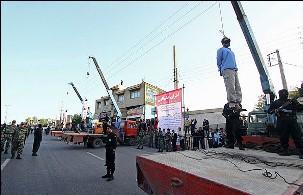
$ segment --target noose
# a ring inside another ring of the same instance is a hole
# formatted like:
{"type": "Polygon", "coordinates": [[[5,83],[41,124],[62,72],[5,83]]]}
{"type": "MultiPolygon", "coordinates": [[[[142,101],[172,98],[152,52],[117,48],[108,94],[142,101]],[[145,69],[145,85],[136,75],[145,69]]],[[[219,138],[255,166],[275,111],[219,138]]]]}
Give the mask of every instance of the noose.
{"type": "Polygon", "coordinates": [[[221,10],[221,4],[219,1],[219,10],[220,16],[221,26],[221,30],[218,31],[221,32],[224,38],[225,36],[226,38],[224,31],[223,20],[221,10]]]}

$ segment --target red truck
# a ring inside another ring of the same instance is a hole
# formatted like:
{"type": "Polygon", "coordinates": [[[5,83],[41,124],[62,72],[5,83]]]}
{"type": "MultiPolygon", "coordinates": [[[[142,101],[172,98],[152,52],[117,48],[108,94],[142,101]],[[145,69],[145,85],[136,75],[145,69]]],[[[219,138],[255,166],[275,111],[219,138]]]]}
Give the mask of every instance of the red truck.
{"type": "MultiPolygon", "coordinates": [[[[85,143],[87,147],[97,148],[103,146],[105,141],[106,136],[103,132],[102,125],[98,125],[94,130],[93,133],[82,132],[78,132],[80,133],[68,131],[70,132],[55,131],[51,131],[51,135],[58,137],[58,136],[63,138],[62,139],[68,143],[72,143],[77,144],[85,143]]],[[[135,145],[136,143],[137,131],[137,125],[136,121],[126,120],[122,120],[120,123],[120,127],[119,129],[113,126],[111,127],[118,138],[118,142],[122,145],[135,145]]]]}

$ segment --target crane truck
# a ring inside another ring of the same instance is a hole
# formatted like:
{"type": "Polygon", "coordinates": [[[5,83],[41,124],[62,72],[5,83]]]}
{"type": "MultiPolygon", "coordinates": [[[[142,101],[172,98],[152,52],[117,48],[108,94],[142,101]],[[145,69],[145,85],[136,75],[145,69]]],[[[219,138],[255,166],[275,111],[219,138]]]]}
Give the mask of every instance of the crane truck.
{"type": "MultiPolygon", "coordinates": [[[[136,156],[137,180],[138,187],[149,194],[172,194],[176,195],[193,194],[213,194],[211,195],[224,194],[242,195],[249,194],[299,194],[303,192],[303,168],[301,159],[289,157],[282,157],[272,153],[247,149],[244,151],[221,148],[196,151],[180,151],[161,154],[142,155],[136,156]]],[[[267,98],[267,107],[274,98],[274,90],[261,54],[240,1],[230,1],[234,10],[260,75],[262,89],[267,98]]],[[[268,115],[264,115],[267,119],[267,123],[272,123],[268,115]]],[[[257,136],[250,136],[251,138],[257,136]]]]}
{"type": "Polygon", "coordinates": [[[103,74],[97,61],[95,57],[89,56],[89,59],[92,59],[98,72],[101,79],[110,98],[114,106],[115,110],[115,123],[116,124],[111,127],[117,135],[118,136],[118,140],[120,144],[133,145],[137,144],[136,143],[137,131],[137,125],[136,121],[134,121],[122,119],[122,114],[116,100],[115,99],[112,90],[110,89],[108,84],[103,74]]]}

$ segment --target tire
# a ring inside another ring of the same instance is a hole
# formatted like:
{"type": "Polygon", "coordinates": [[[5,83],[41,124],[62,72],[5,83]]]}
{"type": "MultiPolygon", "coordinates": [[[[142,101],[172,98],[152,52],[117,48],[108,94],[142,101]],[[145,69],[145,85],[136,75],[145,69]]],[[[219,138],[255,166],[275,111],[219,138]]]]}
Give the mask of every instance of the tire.
{"type": "Polygon", "coordinates": [[[92,143],[92,147],[95,148],[100,148],[103,144],[103,143],[102,139],[98,138],[95,138],[92,143]]]}

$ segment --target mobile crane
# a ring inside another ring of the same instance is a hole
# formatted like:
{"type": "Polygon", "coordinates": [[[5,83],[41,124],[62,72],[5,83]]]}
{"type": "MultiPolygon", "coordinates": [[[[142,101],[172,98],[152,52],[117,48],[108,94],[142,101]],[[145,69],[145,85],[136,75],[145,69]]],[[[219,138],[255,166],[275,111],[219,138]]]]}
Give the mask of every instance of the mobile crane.
{"type": "MultiPolygon", "coordinates": [[[[67,84],[71,85],[78,97],[81,102],[82,106],[82,117],[84,117],[84,115],[85,109],[87,112],[87,104],[86,106],[85,101],[87,101],[87,100],[86,98],[84,102],[83,99],[77,89],[73,83],[74,82],[71,82],[67,84]]],[[[84,120],[86,119],[81,118],[84,120]]]]}
{"type": "MultiPolygon", "coordinates": [[[[269,194],[294,194],[300,191],[299,186],[303,184],[302,170],[297,168],[291,173],[293,185],[291,186],[287,183],[283,181],[270,181],[266,178],[264,173],[249,172],[250,174],[244,173],[248,171],[239,171],[240,168],[231,161],[235,161],[245,169],[255,170],[257,165],[252,165],[241,160],[248,158],[261,159],[265,162],[268,161],[278,163],[282,161],[286,163],[283,168],[285,174],[293,171],[286,164],[293,163],[302,164],[291,159],[281,159],[274,154],[268,153],[265,154],[259,151],[245,151],[217,148],[219,150],[199,152],[190,151],[174,152],[163,154],[142,155],[136,157],[137,177],[137,185],[144,191],[149,194],[172,194],[176,195],[189,194],[242,194],[269,194]]],[[[266,96],[266,110],[270,102],[274,100],[274,89],[258,46],[240,1],[230,1],[234,10],[258,70],[260,78],[262,89],[266,96]]],[[[271,168],[267,166],[265,171],[279,171],[280,167],[271,168]]],[[[267,114],[267,125],[273,122],[267,114]]],[[[260,165],[258,170],[263,170],[260,165]]]]}
{"type": "Polygon", "coordinates": [[[137,144],[136,143],[137,129],[137,125],[135,121],[127,120],[122,120],[122,114],[114,97],[113,94],[112,90],[110,89],[106,80],[95,57],[89,56],[89,59],[92,59],[94,63],[102,81],[109,96],[114,106],[116,113],[116,118],[115,122],[117,125],[111,127],[117,135],[119,139],[118,140],[120,144],[133,145],[137,144]]]}

